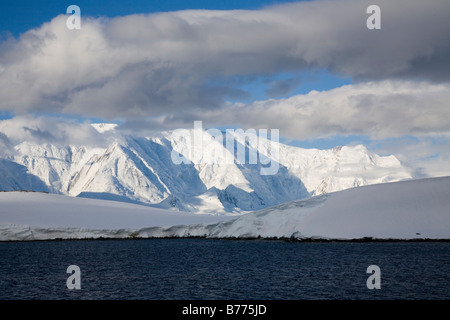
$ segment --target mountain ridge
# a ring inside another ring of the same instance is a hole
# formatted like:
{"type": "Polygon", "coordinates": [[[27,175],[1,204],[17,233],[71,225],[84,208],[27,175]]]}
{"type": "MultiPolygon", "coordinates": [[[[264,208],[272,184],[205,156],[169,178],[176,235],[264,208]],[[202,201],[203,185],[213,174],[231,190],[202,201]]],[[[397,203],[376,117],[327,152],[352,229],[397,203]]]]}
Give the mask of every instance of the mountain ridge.
{"type": "Polygon", "coordinates": [[[42,144],[26,141],[14,145],[15,154],[0,161],[0,171],[7,170],[14,175],[8,162],[17,164],[22,171],[13,185],[9,181],[0,180],[0,190],[30,189],[30,180],[39,185],[41,191],[81,197],[105,198],[188,212],[221,214],[228,213],[240,213],[257,210],[289,201],[301,199],[364,185],[405,180],[412,178],[408,168],[404,167],[395,156],[380,156],[367,150],[363,145],[338,147],[328,150],[298,148],[255,136],[247,132],[233,132],[234,150],[245,150],[245,163],[234,154],[230,163],[230,150],[226,148],[225,141],[218,140],[207,131],[198,129],[184,130],[185,137],[176,136],[171,132],[163,132],[152,137],[142,137],[122,134],[112,125],[94,124],[99,135],[114,133],[116,137],[104,146],[42,144]],[[274,175],[262,175],[261,170],[269,162],[279,167],[274,175]],[[196,147],[189,138],[196,135],[202,139],[202,154],[196,154],[196,147]],[[174,153],[180,155],[194,162],[176,164],[173,160],[174,153]],[[260,162],[252,164],[248,161],[254,151],[260,162]],[[25,167],[27,171],[27,179],[19,180],[25,167]]]}

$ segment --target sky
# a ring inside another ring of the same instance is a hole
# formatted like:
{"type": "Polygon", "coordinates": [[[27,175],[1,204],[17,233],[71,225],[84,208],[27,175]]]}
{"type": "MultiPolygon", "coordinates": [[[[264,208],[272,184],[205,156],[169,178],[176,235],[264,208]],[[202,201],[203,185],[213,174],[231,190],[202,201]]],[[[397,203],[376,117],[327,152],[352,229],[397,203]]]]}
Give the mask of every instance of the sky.
{"type": "Polygon", "coordinates": [[[43,133],[55,137],[55,122],[116,122],[121,130],[145,135],[150,131],[193,127],[194,120],[202,120],[205,127],[228,127],[279,129],[284,142],[296,146],[322,149],[342,145],[363,144],[379,154],[393,154],[413,169],[416,177],[450,175],[450,1],[391,0],[239,1],[133,1],[129,0],[95,1],[6,1],[0,3],[0,144],[10,144],[20,136],[5,128],[30,128],[28,135],[43,133]],[[67,27],[67,7],[74,4],[81,8],[81,28],[72,30],[67,27]],[[380,9],[380,29],[368,29],[367,22],[373,14],[366,9],[376,3],[380,9]]]}

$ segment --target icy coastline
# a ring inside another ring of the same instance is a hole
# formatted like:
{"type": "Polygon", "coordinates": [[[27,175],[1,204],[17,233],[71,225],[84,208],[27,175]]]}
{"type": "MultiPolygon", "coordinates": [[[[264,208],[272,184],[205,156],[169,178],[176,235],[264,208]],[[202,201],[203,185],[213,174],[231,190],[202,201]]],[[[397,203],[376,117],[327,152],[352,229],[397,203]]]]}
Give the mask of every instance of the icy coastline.
{"type": "Polygon", "coordinates": [[[110,201],[74,198],[41,193],[0,193],[0,241],[8,241],[66,239],[100,239],[198,237],[210,238],[249,239],[257,238],[306,240],[323,239],[351,240],[356,239],[450,239],[450,177],[443,177],[373,185],[355,188],[319,196],[304,200],[295,201],[238,216],[196,215],[110,201]]]}

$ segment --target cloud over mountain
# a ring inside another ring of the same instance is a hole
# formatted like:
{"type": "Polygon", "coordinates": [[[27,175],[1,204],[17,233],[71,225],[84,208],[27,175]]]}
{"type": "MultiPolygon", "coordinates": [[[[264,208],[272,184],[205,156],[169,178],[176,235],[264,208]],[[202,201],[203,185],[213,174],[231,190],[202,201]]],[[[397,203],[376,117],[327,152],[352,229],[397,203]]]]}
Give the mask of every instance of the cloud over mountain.
{"type": "Polygon", "coordinates": [[[245,126],[257,127],[283,128],[282,132],[284,136],[299,139],[310,139],[338,135],[366,135],[376,139],[384,139],[388,137],[412,134],[417,135],[436,133],[450,132],[450,110],[447,105],[450,100],[450,84],[431,84],[426,82],[400,81],[392,81],[386,80],[378,82],[366,82],[358,84],[345,86],[322,92],[314,91],[304,95],[298,95],[285,99],[273,99],[245,104],[236,104],[198,115],[208,122],[217,123],[223,122],[238,123],[245,126]]]}
{"type": "MultiPolygon", "coordinates": [[[[450,31],[450,3],[444,0],[422,1],[377,1],[382,10],[381,30],[367,30],[366,25],[368,1],[344,0],[305,2],[268,7],[258,10],[232,10],[228,11],[190,10],[153,14],[144,14],[110,18],[91,18],[82,16],[83,21],[81,30],[67,30],[66,25],[67,15],[60,15],[38,28],[28,31],[18,39],[10,39],[0,44],[0,110],[12,111],[16,114],[31,111],[72,114],[109,119],[150,117],[154,119],[174,114],[187,117],[194,111],[199,112],[221,107],[225,101],[243,98],[247,93],[238,85],[255,77],[311,69],[326,69],[330,72],[350,77],[356,81],[379,81],[387,79],[417,79],[433,83],[450,81],[450,49],[448,38],[450,31]]],[[[271,88],[272,93],[284,90],[281,84],[271,88]]],[[[293,78],[287,86],[297,83],[293,78]]]]}

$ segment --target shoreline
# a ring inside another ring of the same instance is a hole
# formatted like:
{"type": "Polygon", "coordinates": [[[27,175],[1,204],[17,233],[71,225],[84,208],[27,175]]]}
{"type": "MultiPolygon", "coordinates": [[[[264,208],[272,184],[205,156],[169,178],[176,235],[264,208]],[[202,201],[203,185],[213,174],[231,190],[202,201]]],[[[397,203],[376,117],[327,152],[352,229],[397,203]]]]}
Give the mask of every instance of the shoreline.
{"type": "Polygon", "coordinates": [[[316,238],[298,238],[276,237],[216,237],[194,236],[186,236],[184,237],[172,236],[166,237],[122,237],[124,238],[104,237],[76,238],[64,238],[42,239],[7,240],[0,240],[0,243],[18,243],[41,242],[53,242],[76,241],[111,241],[126,240],[130,241],[155,240],[180,240],[187,239],[210,240],[242,241],[266,241],[296,243],[394,243],[398,242],[405,243],[411,243],[415,242],[419,243],[442,242],[450,242],[450,239],[446,238],[413,238],[409,239],[395,238],[377,238],[367,237],[351,239],[338,239],[316,238]]]}

